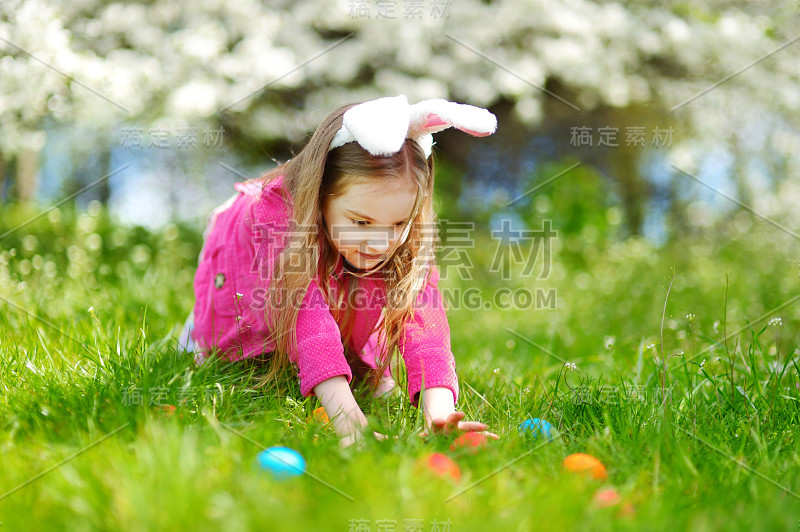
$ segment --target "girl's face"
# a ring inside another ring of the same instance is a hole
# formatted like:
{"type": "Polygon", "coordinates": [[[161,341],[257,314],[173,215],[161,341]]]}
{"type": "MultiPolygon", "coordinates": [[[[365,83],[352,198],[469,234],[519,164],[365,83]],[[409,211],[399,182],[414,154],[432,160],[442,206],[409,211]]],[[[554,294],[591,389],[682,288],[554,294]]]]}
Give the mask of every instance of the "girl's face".
{"type": "Polygon", "coordinates": [[[360,269],[371,269],[390,257],[394,252],[407,238],[410,218],[415,204],[418,188],[410,178],[400,181],[392,181],[386,184],[362,183],[351,184],[343,195],[325,202],[322,211],[328,232],[337,251],[352,265],[360,269]]]}

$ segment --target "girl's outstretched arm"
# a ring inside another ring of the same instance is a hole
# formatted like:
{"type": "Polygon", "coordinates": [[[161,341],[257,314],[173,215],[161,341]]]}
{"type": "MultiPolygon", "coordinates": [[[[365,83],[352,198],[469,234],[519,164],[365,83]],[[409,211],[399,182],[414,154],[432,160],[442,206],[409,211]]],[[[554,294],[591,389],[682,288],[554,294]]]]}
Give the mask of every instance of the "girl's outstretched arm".
{"type": "Polygon", "coordinates": [[[314,387],[314,391],[332,422],[336,433],[340,440],[340,446],[345,447],[351,445],[361,438],[364,428],[367,424],[367,420],[355,399],[345,376],[341,375],[320,382],[314,387]]]}

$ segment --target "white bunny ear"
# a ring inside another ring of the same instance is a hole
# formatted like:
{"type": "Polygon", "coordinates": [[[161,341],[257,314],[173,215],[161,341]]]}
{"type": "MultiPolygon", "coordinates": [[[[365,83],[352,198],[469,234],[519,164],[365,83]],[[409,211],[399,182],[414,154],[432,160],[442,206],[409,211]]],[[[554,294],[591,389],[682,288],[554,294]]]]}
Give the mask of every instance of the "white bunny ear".
{"type": "Polygon", "coordinates": [[[496,131],[497,123],[495,115],[485,109],[465,104],[459,104],[442,99],[430,99],[411,105],[408,137],[412,138],[418,138],[426,134],[439,132],[450,127],[454,127],[473,136],[481,137],[490,135],[496,131]]]}
{"type": "Polygon", "coordinates": [[[427,133],[413,139],[420,145],[427,159],[430,156],[432,152],[432,147],[434,144],[433,137],[431,133],[427,133]]]}
{"type": "Polygon", "coordinates": [[[385,97],[355,105],[343,114],[343,124],[332,140],[329,151],[352,141],[357,141],[360,146],[375,156],[387,156],[398,152],[402,147],[407,137],[418,142],[428,157],[434,144],[432,134],[453,127],[474,136],[480,137],[489,135],[495,132],[497,125],[496,117],[490,112],[484,109],[464,104],[459,104],[442,99],[425,100],[410,106],[405,94],[394,97],[385,97]]]}
{"type": "Polygon", "coordinates": [[[399,151],[407,137],[410,115],[410,108],[406,95],[401,95],[394,97],[385,97],[355,105],[343,114],[343,126],[334,138],[331,148],[340,146],[350,141],[355,140],[365,149],[374,156],[384,156],[393,154],[399,151]]]}

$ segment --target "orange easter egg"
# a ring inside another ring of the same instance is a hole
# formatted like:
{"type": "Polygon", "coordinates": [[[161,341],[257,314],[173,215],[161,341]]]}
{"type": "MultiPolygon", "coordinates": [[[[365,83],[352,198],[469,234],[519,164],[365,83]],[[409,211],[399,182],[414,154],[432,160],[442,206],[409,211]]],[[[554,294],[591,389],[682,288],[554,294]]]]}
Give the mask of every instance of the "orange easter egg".
{"type": "MultiPolygon", "coordinates": [[[[159,405],[155,406],[154,411],[161,417],[173,417],[176,411],[176,406],[167,404],[159,405]]],[[[184,417],[182,412],[178,415],[181,419],[184,417]]]]}
{"type": "Polygon", "coordinates": [[[481,448],[486,446],[487,442],[487,437],[483,434],[470,431],[472,432],[466,432],[457,437],[453,442],[450,447],[451,450],[465,449],[475,453],[481,448]]]}
{"type": "Polygon", "coordinates": [[[324,408],[323,407],[319,407],[314,410],[312,414],[307,421],[312,422],[316,422],[324,424],[331,422],[324,408]]]}
{"type": "Polygon", "coordinates": [[[598,480],[607,480],[607,474],[605,466],[597,459],[590,455],[582,453],[576,453],[566,457],[563,462],[564,468],[573,472],[584,473],[598,480]]]}
{"type": "Polygon", "coordinates": [[[421,460],[427,468],[438,476],[444,478],[448,477],[457,483],[461,479],[461,472],[459,466],[451,459],[447,456],[441,453],[433,453],[422,458],[421,460]]]}

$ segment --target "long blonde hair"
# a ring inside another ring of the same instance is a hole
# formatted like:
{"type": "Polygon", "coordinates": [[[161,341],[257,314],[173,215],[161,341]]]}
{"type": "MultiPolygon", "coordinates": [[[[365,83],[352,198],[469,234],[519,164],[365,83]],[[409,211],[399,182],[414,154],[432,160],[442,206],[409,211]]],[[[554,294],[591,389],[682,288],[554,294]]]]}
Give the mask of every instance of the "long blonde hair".
{"type": "Polygon", "coordinates": [[[434,263],[434,251],[438,243],[437,221],[433,207],[434,168],[433,156],[426,158],[422,149],[415,141],[407,139],[398,154],[382,157],[373,156],[354,141],[329,151],[329,146],[343,122],[343,114],[356,103],[341,107],[327,116],[298,155],[254,180],[265,185],[279,176],[283,175],[283,185],[290,197],[283,198],[292,209],[292,219],[287,244],[272,266],[266,301],[266,318],[276,350],[269,357],[267,372],[257,380],[260,386],[272,382],[290,366],[288,354],[296,345],[296,326],[299,309],[311,282],[317,275],[319,286],[339,326],[347,358],[351,365],[359,360],[351,343],[355,312],[354,297],[360,278],[377,270],[360,273],[345,270],[338,293],[338,300],[334,301],[329,282],[339,257],[326,229],[322,214],[325,202],[342,195],[352,183],[379,183],[410,178],[419,188],[406,240],[400,244],[392,256],[379,266],[385,289],[386,301],[384,317],[371,332],[379,331],[378,369],[372,373],[371,385],[375,390],[381,376],[389,366],[404,332],[404,324],[413,317],[417,298],[434,263]]]}

